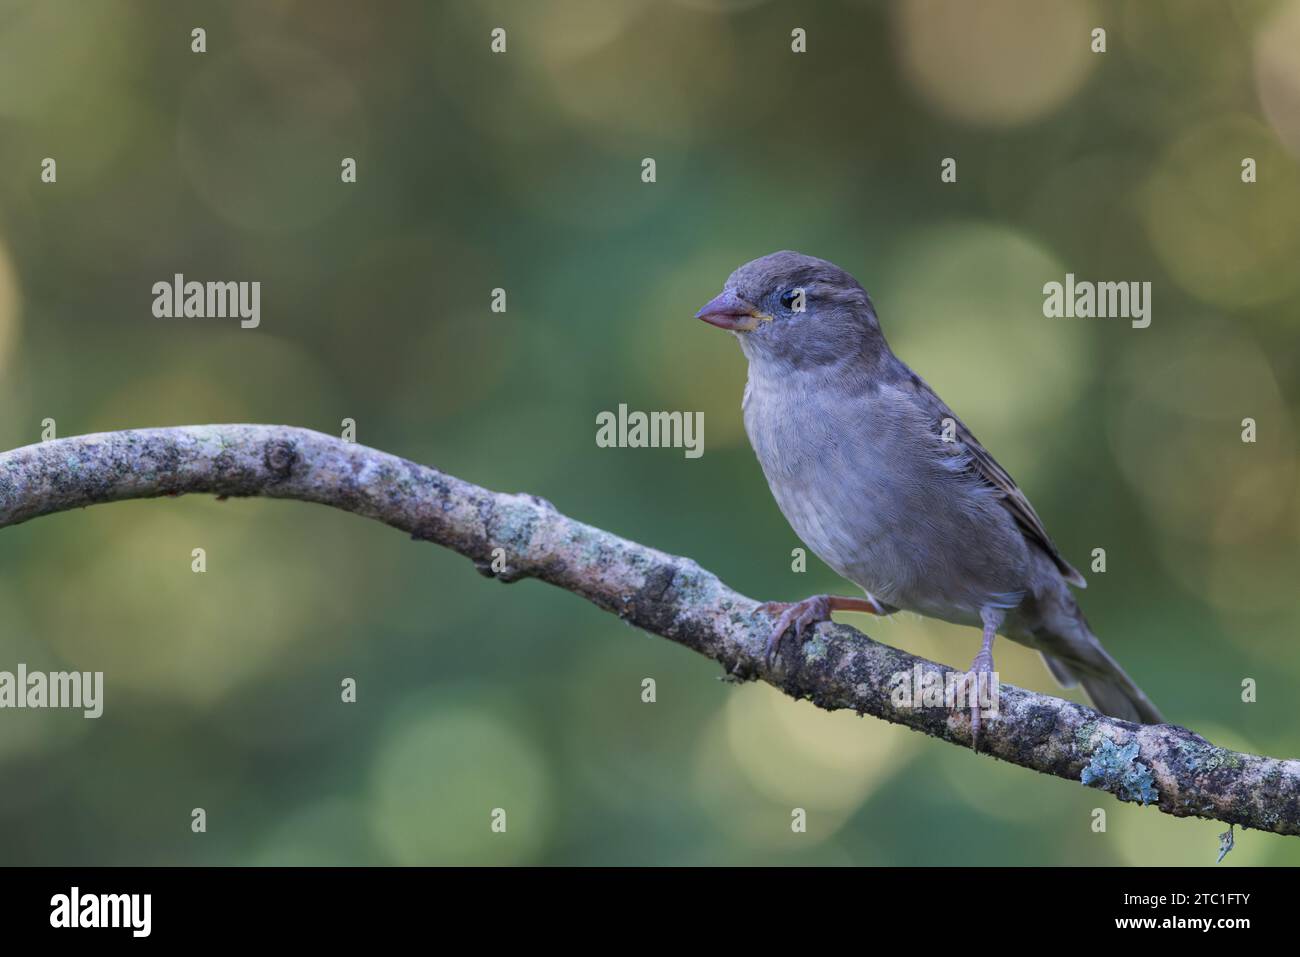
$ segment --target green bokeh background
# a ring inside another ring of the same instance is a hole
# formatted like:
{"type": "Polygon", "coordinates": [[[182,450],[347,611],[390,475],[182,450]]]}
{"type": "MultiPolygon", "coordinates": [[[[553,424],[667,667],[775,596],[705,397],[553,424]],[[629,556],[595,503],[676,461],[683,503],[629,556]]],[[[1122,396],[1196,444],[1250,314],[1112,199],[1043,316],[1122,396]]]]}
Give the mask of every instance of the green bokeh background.
{"type": "MultiPolygon", "coordinates": [[[[0,2],[0,446],[31,444],[50,417],[61,434],[203,422],[282,422],[336,433],[352,417],[361,441],[497,489],[534,491],[575,517],[702,563],[746,594],[778,600],[849,588],[817,561],[792,574],[794,537],[774,505],[740,427],[744,364],[732,338],[690,318],[739,263],[788,247],[841,263],[872,292],[891,343],[942,394],[1025,488],[1068,558],[1084,569],[1095,547],[1108,557],[1081,600],[1097,632],[1170,718],[1225,746],[1285,757],[1300,752],[1296,343],[1300,304],[1300,2],[796,3],[706,0],[533,3],[0,2]],[[174,275],[262,282],[262,324],[153,318],[151,285],[174,275]],[[1153,283],[1153,324],[1043,318],[1041,285],[1069,272],[1083,279],[1153,283]],[[595,447],[595,414],[618,407],[704,411],[706,453],[595,447]],[[489,30],[507,28],[507,54],[489,52],[489,30]],[[342,157],[357,158],[359,182],[339,182],[342,157]],[[58,160],[57,184],[39,182],[42,158],[58,160]],[[493,287],[507,289],[508,313],[488,311],[493,287]],[[1107,28],[1107,53],[1089,51],[1092,28],[1107,28]],[[1258,161],[1258,183],[1241,183],[1242,157],[1258,161]],[[808,53],[790,53],[792,28],[807,30],[808,53]],[[189,51],[193,27],[206,28],[208,53],[189,51]],[[958,182],[940,182],[942,158],[958,160],[958,182]],[[642,158],[656,159],[657,183],[641,183],[642,158]],[[1244,417],[1258,422],[1258,442],[1240,441],[1244,417]],[[1243,679],[1258,681],[1258,702],[1241,702],[1243,679]]],[[[106,713],[0,712],[0,863],[1212,864],[1222,824],[1178,820],[868,719],[823,713],[763,686],[721,684],[717,666],[535,581],[503,588],[455,556],[345,513],[297,503],[188,498],[98,507],[0,531],[0,668],[105,670],[106,713]],[[808,810],[808,834],[790,833],[791,807],[808,810]],[[491,808],[507,809],[507,834],[489,832],[491,808]],[[339,702],[343,678],[358,680],[358,703],[339,702]],[[190,833],[193,807],[208,811],[208,833],[190,833]],[[657,703],[641,703],[642,678],[657,679],[657,703]],[[207,574],[190,572],[194,547],[207,549],[207,574]]],[[[845,616],[883,641],[962,667],[976,651],[976,632],[902,615],[887,623],[845,616]]],[[[1248,831],[1222,866],[1300,863],[1300,841],[1248,831]]],[[[1004,641],[996,658],[1004,681],[1055,691],[1035,654],[1004,641]]]]}

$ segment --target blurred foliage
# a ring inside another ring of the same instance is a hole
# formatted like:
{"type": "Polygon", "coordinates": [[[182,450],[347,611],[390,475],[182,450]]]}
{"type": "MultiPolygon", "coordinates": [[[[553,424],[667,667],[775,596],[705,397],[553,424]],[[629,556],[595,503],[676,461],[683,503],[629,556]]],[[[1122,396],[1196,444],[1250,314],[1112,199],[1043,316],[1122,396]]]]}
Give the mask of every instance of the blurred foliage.
{"type": "MultiPolygon", "coordinates": [[[[0,431],[4,448],[36,442],[46,416],[63,433],[216,421],[284,422],[334,432],[355,417],[359,440],[498,489],[534,491],[581,519],[699,561],[748,594],[782,600],[848,587],[820,564],[792,575],[793,536],[774,506],[740,427],[743,362],[731,338],[689,318],[740,262],[786,247],[836,260],[870,289],[895,349],[939,390],[1026,489],[1072,562],[1104,546],[1109,565],[1082,597],[1095,630],[1169,717],[1225,746],[1287,757],[1297,753],[1299,506],[1294,435],[1300,302],[1300,2],[770,2],[739,0],[391,3],[0,0],[0,431]],[[263,282],[261,327],[152,317],[150,286],[174,275],[263,282]],[[1069,271],[1084,279],[1152,281],[1153,323],[1043,319],[1041,286],[1069,271]],[[618,406],[705,411],[706,453],[595,447],[595,414],[618,406]],[[358,159],[359,182],[339,183],[341,157],[358,159]],[[507,28],[508,53],[489,53],[489,30],[507,28]],[[792,27],[807,29],[808,54],[789,53],[792,27]],[[1108,29],[1108,53],[1089,52],[1092,27],[1108,29]],[[207,29],[208,53],[189,52],[192,27],[207,29]],[[507,314],[487,309],[495,286],[508,289],[507,314]],[[45,156],[58,159],[57,185],[38,179],[45,156]],[[957,184],[939,182],[945,156],[958,158],[957,184]],[[1259,703],[1240,702],[1244,677],[1259,681],[1259,703]],[[1258,183],[1240,182],[1244,156],[1259,161],[1258,183]],[[641,158],[656,158],[658,182],[640,182],[641,158]],[[1259,442],[1240,442],[1244,417],[1259,422],[1259,442]]],[[[763,687],[719,684],[716,666],[536,582],[501,590],[458,558],[352,516],[298,503],[194,499],[123,504],[46,518],[0,533],[0,665],[107,671],[106,714],[0,712],[0,863],[499,863],[1212,864],[1221,824],[1173,819],[870,720],[822,712],[763,687]],[[207,809],[209,833],[190,834],[190,808],[207,809]],[[809,811],[808,834],[790,833],[793,806],[809,811]],[[491,808],[508,810],[508,833],[489,832],[491,808]],[[358,703],[339,702],[342,678],[358,679],[358,703]],[[190,572],[190,550],[207,548],[208,573],[190,572]],[[1108,811],[1108,833],[1091,831],[1093,806],[1108,811]],[[657,703],[639,700],[645,676],[657,679],[657,703]]],[[[880,639],[957,666],[973,657],[976,633],[904,615],[859,623],[880,639]]],[[[1300,863],[1300,842],[1249,832],[1222,865],[1300,863]]],[[[1035,654],[1004,641],[997,658],[1004,681],[1054,690],[1035,654]]]]}

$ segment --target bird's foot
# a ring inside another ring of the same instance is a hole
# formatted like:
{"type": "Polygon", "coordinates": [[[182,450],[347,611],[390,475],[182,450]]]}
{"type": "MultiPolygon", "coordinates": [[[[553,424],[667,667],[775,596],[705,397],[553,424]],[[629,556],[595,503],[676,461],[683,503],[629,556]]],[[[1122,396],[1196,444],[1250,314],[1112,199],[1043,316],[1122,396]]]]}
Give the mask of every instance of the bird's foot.
{"type": "MultiPolygon", "coordinates": [[[[991,695],[997,679],[990,647],[985,647],[976,656],[969,671],[961,676],[957,685],[958,696],[954,702],[956,708],[966,707],[970,710],[972,749],[978,752],[981,731],[983,726],[983,716],[981,711],[982,697],[991,695]]],[[[990,709],[990,713],[996,714],[996,707],[990,709]]]]}
{"type": "Polygon", "coordinates": [[[988,713],[995,716],[997,712],[998,677],[994,670],[992,647],[998,629],[1005,619],[1005,609],[998,606],[985,606],[980,612],[983,628],[983,639],[980,652],[974,658],[971,668],[958,682],[957,689],[961,697],[953,701],[955,707],[961,707],[963,703],[970,709],[972,748],[978,753],[983,720],[982,709],[986,698],[989,705],[988,713]]]}
{"type": "Polygon", "coordinates": [[[806,631],[821,622],[831,620],[831,604],[829,595],[816,595],[795,603],[770,602],[760,606],[760,609],[770,614],[779,614],[777,622],[769,636],[765,648],[765,665],[770,669],[784,635],[793,625],[796,640],[802,642],[806,631]]]}
{"type": "Polygon", "coordinates": [[[765,662],[769,670],[778,651],[781,640],[792,625],[795,630],[796,639],[802,641],[807,630],[821,622],[830,621],[833,611],[856,611],[879,615],[887,615],[888,609],[870,595],[863,599],[824,595],[817,595],[795,603],[771,602],[759,606],[761,610],[770,615],[779,615],[778,620],[766,643],[765,650],[765,662]]]}

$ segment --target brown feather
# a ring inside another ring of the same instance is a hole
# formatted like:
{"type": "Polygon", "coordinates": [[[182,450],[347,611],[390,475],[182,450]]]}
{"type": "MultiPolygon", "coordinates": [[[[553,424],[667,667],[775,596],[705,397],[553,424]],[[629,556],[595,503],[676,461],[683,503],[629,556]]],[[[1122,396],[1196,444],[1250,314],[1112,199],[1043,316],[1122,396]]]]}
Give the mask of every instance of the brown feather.
{"type": "Polygon", "coordinates": [[[944,418],[951,418],[955,425],[954,450],[957,454],[967,453],[972,468],[983,481],[998,492],[1002,503],[1012,515],[1028,540],[1043,550],[1051,559],[1066,580],[1079,588],[1087,588],[1087,583],[1081,573],[1066,561],[1047,532],[1040,518],[1027,498],[1009,474],[980,443],[969,429],[922,379],[913,373],[911,383],[919,398],[936,410],[936,425],[942,434],[944,418]]]}

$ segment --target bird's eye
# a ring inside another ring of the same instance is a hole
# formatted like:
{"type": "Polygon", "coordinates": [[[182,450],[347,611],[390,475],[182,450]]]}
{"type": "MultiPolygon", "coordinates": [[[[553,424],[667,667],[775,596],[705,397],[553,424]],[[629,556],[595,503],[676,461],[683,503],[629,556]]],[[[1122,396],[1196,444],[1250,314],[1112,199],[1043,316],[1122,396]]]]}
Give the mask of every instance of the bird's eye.
{"type": "Polygon", "coordinates": [[[782,306],[787,309],[793,308],[796,302],[800,297],[801,290],[795,289],[789,289],[780,295],[780,301],[782,306]]]}

